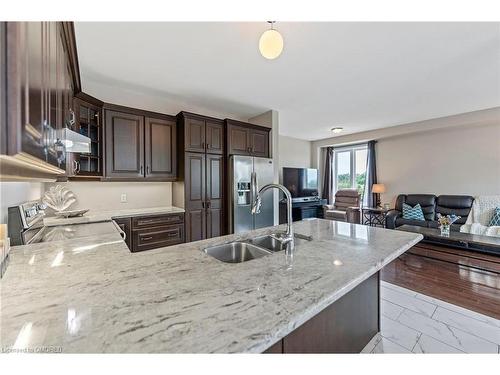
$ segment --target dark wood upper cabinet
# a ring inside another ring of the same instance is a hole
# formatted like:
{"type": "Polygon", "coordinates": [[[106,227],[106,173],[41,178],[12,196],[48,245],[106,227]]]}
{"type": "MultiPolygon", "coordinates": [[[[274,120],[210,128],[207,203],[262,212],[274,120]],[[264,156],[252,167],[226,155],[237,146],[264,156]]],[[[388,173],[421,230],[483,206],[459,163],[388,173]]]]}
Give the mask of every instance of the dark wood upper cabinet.
{"type": "Polygon", "coordinates": [[[185,150],[191,152],[205,152],[205,121],[195,118],[185,117],[185,150]]]}
{"type": "Polygon", "coordinates": [[[67,120],[70,116],[71,106],[68,102],[68,98],[72,98],[74,92],[80,89],[77,57],[74,39],[73,23],[68,22],[7,22],[1,24],[2,42],[2,62],[0,75],[9,79],[4,80],[0,88],[6,112],[2,126],[2,136],[7,140],[2,145],[1,153],[14,158],[21,162],[41,167],[48,173],[63,174],[66,167],[66,157],[64,149],[58,141],[58,130],[68,125],[67,120]]]}
{"type": "Polygon", "coordinates": [[[198,152],[216,154],[222,155],[224,152],[224,123],[222,120],[186,112],[182,112],[178,115],[180,127],[183,131],[180,140],[182,143],[182,149],[187,152],[198,152]]]}
{"type": "Polygon", "coordinates": [[[224,125],[222,121],[216,122],[212,120],[208,120],[204,123],[206,123],[206,152],[212,154],[218,154],[222,155],[224,150],[224,125]]]}
{"type": "Polygon", "coordinates": [[[25,52],[23,58],[19,59],[21,70],[25,72],[20,77],[21,108],[26,108],[29,110],[21,112],[21,123],[23,128],[21,136],[21,147],[23,151],[42,160],[46,161],[46,155],[43,147],[44,121],[48,120],[47,108],[45,104],[47,100],[45,83],[42,78],[46,75],[47,46],[46,48],[46,23],[42,22],[29,22],[24,24],[9,24],[8,31],[14,32],[18,31],[21,44],[20,49],[24,49],[25,52]]]}
{"type": "Polygon", "coordinates": [[[144,178],[144,117],[133,114],[109,110],[105,110],[105,136],[106,158],[106,177],[111,178],[144,178]]]}
{"type": "Polygon", "coordinates": [[[175,117],[137,109],[105,103],[105,149],[106,163],[105,180],[137,180],[174,181],[177,177],[177,126],[175,117]]]}
{"type": "Polygon", "coordinates": [[[270,157],[269,146],[269,131],[254,129],[250,129],[250,139],[251,155],[259,157],[270,157]]]}
{"type": "Polygon", "coordinates": [[[146,169],[145,174],[146,178],[155,178],[176,179],[177,160],[176,153],[176,124],[175,120],[168,120],[146,117],[145,120],[145,141],[146,163],[146,169]]]}
{"type": "Polygon", "coordinates": [[[269,136],[270,129],[263,127],[234,120],[226,119],[227,145],[227,155],[242,155],[262,157],[270,157],[269,136]]]}
{"type": "Polygon", "coordinates": [[[227,128],[227,137],[228,145],[227,149],[229,155],[250,155],[250,129],[244,126],[228,123],[227,128]]]}

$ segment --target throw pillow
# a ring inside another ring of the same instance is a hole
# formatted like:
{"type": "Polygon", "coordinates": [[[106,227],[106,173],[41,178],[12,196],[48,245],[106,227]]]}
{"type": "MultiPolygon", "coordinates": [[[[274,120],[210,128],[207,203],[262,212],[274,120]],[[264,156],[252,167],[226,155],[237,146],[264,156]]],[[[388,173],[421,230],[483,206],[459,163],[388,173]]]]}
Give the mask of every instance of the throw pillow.
{"type": "Polygon", "coordinates": [[[417,204],[413,207],[407,204],[403,203],[403,218],[406,219],[414,220],[425,221],[425,218],[421,207],[420,204],[417,204]]]}
{"type": "Polygon", "coordinates": [[[495,210],[491,219],[488,226],[500,226],[500,207],[497,207],[495,210]]]}

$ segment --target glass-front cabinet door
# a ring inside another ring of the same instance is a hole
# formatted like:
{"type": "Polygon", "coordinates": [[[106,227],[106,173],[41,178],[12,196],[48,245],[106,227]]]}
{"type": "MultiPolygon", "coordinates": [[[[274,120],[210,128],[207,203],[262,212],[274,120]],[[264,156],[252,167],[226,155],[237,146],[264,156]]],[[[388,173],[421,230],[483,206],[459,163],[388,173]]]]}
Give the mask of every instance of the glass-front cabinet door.
{"type": "Polygon", "coordinates": [[[75,121],[74,130],[83,135],[90,138],[91,142],[90,153],[78,153],[72,154],[72,158],[70,176],[102,176],[102,149],[101,145],[102,139],[102,127],[101,108],[93,104],[84,101],[78,98],[74,98],[74,102],[75,121]]]}

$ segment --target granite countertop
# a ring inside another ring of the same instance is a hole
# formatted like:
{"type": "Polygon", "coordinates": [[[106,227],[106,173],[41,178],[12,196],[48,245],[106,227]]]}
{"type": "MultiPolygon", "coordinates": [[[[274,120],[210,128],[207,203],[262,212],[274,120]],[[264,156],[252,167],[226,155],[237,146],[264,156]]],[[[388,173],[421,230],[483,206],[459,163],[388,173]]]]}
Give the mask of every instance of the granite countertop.
{"type": "Polygon", "coordinates": [[[160,214],[185,213],[184,209],[173,206],[165,206],[161,207],[140,208],[128,209],[104,210],[91,210],[84,214],[83,216],[71,218],[49,217],[44,217],[44,226],[54,226],[76,224],[96,222],[109,221],[113,218],[151,215],[160,214]]]}
{"type": "Polygon", "coordinates": [[[11,262],[1,283],[1,345],[4,351],[13,347],[20,349],[53,348],[65,352],[261,352],[351,290],[422,239],[423,235],[325,220],[317,219],[294,223],[295,232],[313,237],[313,241],[297,240],[292,264],[286,263],[284,251],[239,264],[223,263],[201,252],[207,246],[269,233],[277,228],[266,228],[240,235],[232,235],[137,253],[130,253],[118,233],[65,241],[14,247],[11,254],[11,262]]]}

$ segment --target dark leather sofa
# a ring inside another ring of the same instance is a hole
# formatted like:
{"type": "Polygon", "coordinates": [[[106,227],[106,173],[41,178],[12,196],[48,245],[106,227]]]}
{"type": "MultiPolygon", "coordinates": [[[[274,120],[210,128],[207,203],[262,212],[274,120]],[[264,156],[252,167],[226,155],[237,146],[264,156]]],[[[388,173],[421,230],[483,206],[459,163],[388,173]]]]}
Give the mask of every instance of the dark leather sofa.
{"type": "Polygon", "coordinates": [[[442,215],[449,215],[454,214],[462,217],[450,226],[450,230],[455,231],[459,231],[461,227],[466,221],[474,200],[473,196],[459,195],[443,195],[437,196],[429,194],[400,194],[397,198],[394,210],[390,210],[386,217],[386,228],[393,229],[405,224],[433,228],[439,228],[436,215],[439,213],[442,215]],[[425,221],[405,219],[402,216],[402,211],[403,203],[413,206],[420,204],[425,217],[425,221]]]}

